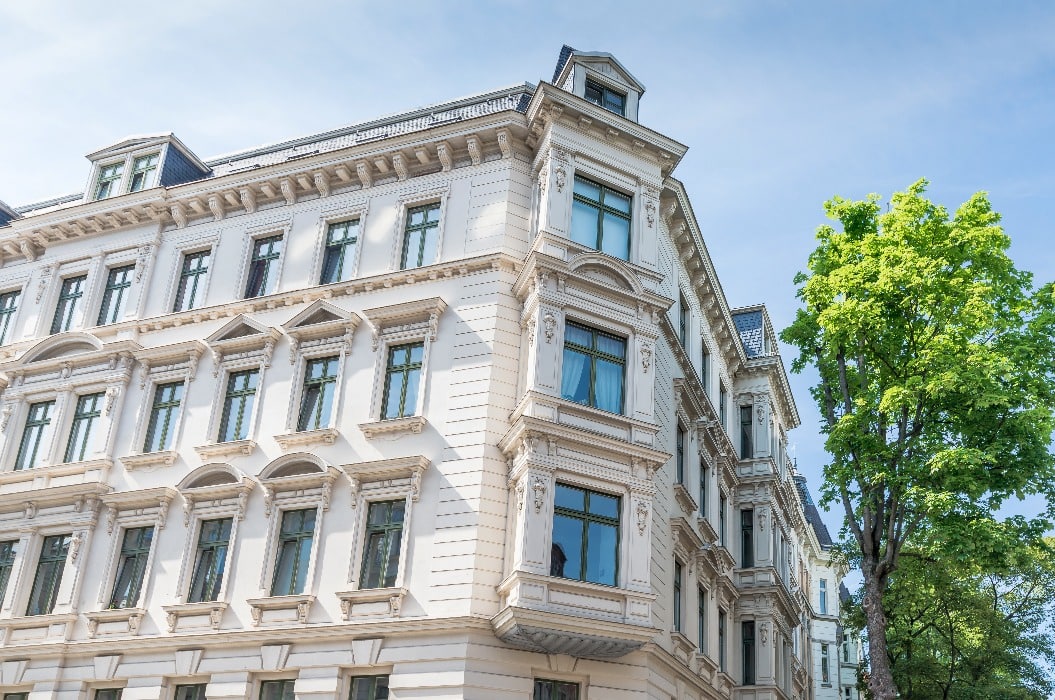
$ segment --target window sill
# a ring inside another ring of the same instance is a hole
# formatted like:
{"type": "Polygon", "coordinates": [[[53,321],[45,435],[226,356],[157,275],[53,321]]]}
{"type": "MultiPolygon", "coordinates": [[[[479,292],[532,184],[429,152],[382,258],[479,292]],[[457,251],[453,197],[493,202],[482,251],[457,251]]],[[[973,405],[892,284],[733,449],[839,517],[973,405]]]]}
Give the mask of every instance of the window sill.
{"type": "Polygon", "coordinates": [[[223,615],[229,604],[222,601],[202,601],[204,602],[186,603],[162,606],[166,616],[168,631],[173,634],[180,625],[180,621],[185,618],[199,618],[196,625],[184,623],[184,626],[191,627],[198,631],[202,628],[207,626],[214,630],[220,630],[223,615]]]}
{"type": "Polygon", "coordinates": [[[275,440],[282,449],[289,449],[293,447],[314,445],[318,444],[333,445],[340,434],[336,428],[324,428],[320,429],[307,431],[299,431],[275,436],[275,440]]]}
{"type": "Polygon", "coordinates": [[[344,620],[348,621],[354,616],[368,616],[399,617],[402,604],[408,592],[407,588],[397,587],[388,587],[339,592],[335,593],[340,601],[341,609],[344,620]]]}
{"type": "Polygon", "coordinates": [[[52,614],[15,617],[5,620],[0,620],[0,629],[7,630],[5,644],[30,643],[46,643],[69,640],[75,623],[78,618],[77,613],[50,613],[52,614]]]}
{"type": "Polygon", "coordinates": [[[126,634],[137,635],[141,623],[146,611],[140,608],[122,608],[89,612],[83,613],[88,622],[88,638],[94,638],[99,635],[121,635],[126,634]]]}
{"type": "Polygon", "coordinates": [[[682,631],[675,630],[670,633],[675,657],[686,666],[689,666],[695,655],[696,646],[682,631]]]}
{"type": "Polygon", "coordinates": [[[273,596],[254,599],[250,599],[245,602],[250,606],[253,626],[270,623],[297,622],[303,624],[307,623],[310,609],[316,599],[314,595],[305,594],[297,595],[273,596]]]}
{"type": "Polygon", "coordinates": [[[676,500],[686,515],[690,515],[694,513],[698,510],[698,506],[683,483],[676,483],[674,487],[674,495],[676,500]]]}
{"type": "Polygon", "coordinates": [[[124,456],[120,458],[122,465],[128,470],[140,469],[153,466],[170,466],[174,463],[178,456],[178,452],[171,450],[163,451],[124,456]]]}
{"type": "Polygon", "coordinates": [[[718,541],[718,534],[711,523],[709,518],[701,514],[697,519],[698,527],[702,535],[705,542],[713,545],[718,541]]]}
{"type": "Polygon", "coordinates": [[[247,456],[253,453],[257,447],[257,443],[252,440],[247,439],[218,443],[211,443],[206,445],[198,446],[194,448],[200,458],[204,461],[213,460],[219,458],[241,455],[247,456]]]}
{"type": "Polygon", "coordinates": [[[112,460],[105,458],[92,460],[64,463],[36,467],[28,469],[0,472],[0,492],[9,493],[77,483],[104,482],[113,464],[112,460]],[[81,477],[75,479],[68,477],[81,477]]]}
{"type": "Polygon", "coordinates": [[[403,434],[407,433],[420,434],[427,422],[424,416],[416,415],[407,417],[364,423],[359,425],[360,429],[368,439],[385,434],[403,434]]]}
{"type": "Polygon", "coordinates": [[[713,679],[718,670],[718,663],[707,654],[698,650],[695,655],[696,671],[698,675],[706,681],[709,682],[713,679]]]}

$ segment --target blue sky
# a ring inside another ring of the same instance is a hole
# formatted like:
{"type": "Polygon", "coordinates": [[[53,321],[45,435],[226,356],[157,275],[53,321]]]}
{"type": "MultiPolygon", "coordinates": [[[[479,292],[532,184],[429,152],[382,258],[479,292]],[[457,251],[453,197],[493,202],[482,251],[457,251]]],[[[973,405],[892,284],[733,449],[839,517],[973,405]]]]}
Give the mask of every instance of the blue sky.
{"type": "MultiPolygon", "coordinates": [[[[611,52],[648,87],[641,106],[641,122],[691,147],[675,175],[686,183],[729,301],[734,306],[765,302],[778,329],[790,323],[795,307],[793,278],[813,246],[813,232],[823,221],[822,202],[834,194],[858,198],[875,191],[886,196],[923,176],[931,180],[931,197],[952,209],[976,190],[987,190],[1013,241],[1012,256],[1041,280],[1055,280],[1051,206],[1055,181],[1055,5],[1049,2],[723,0],[679,3],[459,2],[170,2],[65,3],[38,0],[0,4],[0,199],[15,206],[83,189],[89,168],[83,155],[131,134],[172,130],[202,158],[284,139],[524,81],[549,80],[560,45],[611,52]]],[[[803,423],[792,435],[800,466],[817,493],[824,454],[806,377],[791,377],[803,423]]],[[[833,513],[827,518],[834,532],[842,519],[833,513]]]]}

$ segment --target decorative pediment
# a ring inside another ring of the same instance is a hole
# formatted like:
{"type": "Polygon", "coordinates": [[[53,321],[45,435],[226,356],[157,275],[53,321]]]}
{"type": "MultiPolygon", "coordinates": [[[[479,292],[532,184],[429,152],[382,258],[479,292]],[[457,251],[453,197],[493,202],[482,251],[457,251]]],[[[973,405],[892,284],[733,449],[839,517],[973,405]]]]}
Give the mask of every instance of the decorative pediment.
{"type": "Polygon", "coordinates": [[[417,501],[420,494],[420,482],[431,461],[422,456],[411,456],[373,461],[345,464],[340,467],[351,481],[353,496],[359,493],[366,484],[380,485],[397,488],[402,484],[408,486],[413,500],[417,501]]]}
{"type": "Polygon", "coordinates": [[[141,389],[145,387],[148,377],[152,374],[164,374],[173,373],[184,374],[188,380],[194,380],[199,359],[206,349],[206,345],[197,339],[167,345],[139,350],[133,353],[134,358],[138,361],[140,368],[139,380],[141,389]]]}
{"type": "Polygon", "coordinates": [[[0,364],[0,388],[8,400],[14,400],[34,391],[52,391],[61,386],[75,386],[85,383],[114,385],[114,390],[110,395],[116,398],[116,393],[130,378],[134,362],[133,353],[142,347],[134,341],[125,340],[104,344],[88,334],[80,333],[59,334],[39,343],[17,359],[0,364]]]}
{"type": "Polygon", "coordinates": [[[440,316],[447,306],[443,298],[433,297],[365,310],[363,313],[373,327],[373,350],[377,350],[382,335],[401,336],[405,334],[422,336],[435,341],[440,316]]]}
{"type": "Polygon", "coordinates": [[[277,329],[265,326],[243,314],[239,314],[219,329],[205,339],[212,352],[215,364],[214,369],[214,376],[218,375],[219,369],[225,358],[232,359],[256,359],[257,354],[265,367],[269,366],[274,348],[282,333],[277,329]]]}
{"type": "Polygon", "coordinates": [[[69,332],[48,338],[29,349],[21,358],[21,362],[25,364],[45,361],[58,358],[66,358],[76,355],[94,352],[102,349],[104,344],[91,334],[78,332],[69,332]]]}
{"type": "Polygon", "coordinates": [[[265,490],[264,512],[268,518],[271,514],[275,500],[281,498],[283,494],[288,494],[299,501],[308,500],[321,503],[324,511],[329,508],[332,486],[340,472],[315,455],[302,452],[282,456],[272,462],[261,471],[259,478],[265,490]]]}
{"type": "Polygon", "coordinates": [[[325,300],[321,299],[309,305],[282,326],[282,330],[291,338],[289,362],[294,363],[300,351],[308,348],[336,346],[342,346],[345,350],[349,348],[355,331],[362,319],[357,314],[344,310],[325,300]]]}
{"type": "Polygon", "coordinates": [[[646,87],[630,73],[612,54],[605,52],[596,52],[578,51],[567,46],[568,51],[565,56],[562,51],[563,64],[559,65],[554,77],[553,84],[562,85],[576,66],[581,66],[594,73],[602,75],[609,80],[640,93],[644,93],[646,87]]]}
{"type": "Polygon", "coordinates": [[[228,464],[220,463],[210,463],[197,468],[185,477],[177,486],[184,499],[184,524],[189,524],[191,515],[197,504],[210,504],[226,508],[225,503],[236,505],[236,515],[239,520],[243,519],[248,498],[248,494],[256,484],[254,480],[228,464]]]}

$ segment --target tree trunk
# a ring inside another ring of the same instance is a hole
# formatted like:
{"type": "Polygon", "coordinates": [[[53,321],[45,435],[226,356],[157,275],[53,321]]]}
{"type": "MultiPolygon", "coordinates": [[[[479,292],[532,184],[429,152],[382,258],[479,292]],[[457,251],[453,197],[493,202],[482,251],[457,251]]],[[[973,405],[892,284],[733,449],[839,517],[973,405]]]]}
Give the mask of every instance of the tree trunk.
{"type": "Polygon", "coordinates": [[[894,700],[898,695],[892,672],[886,638],[887,621],[882,605],[882,583],[877,579],[875,571],[876,563],[867,559],[861,563],[864,580],[864,594],[862,603],[865,614],[869,648],[869,676],[868,685],[874,700],[894,700]]]}

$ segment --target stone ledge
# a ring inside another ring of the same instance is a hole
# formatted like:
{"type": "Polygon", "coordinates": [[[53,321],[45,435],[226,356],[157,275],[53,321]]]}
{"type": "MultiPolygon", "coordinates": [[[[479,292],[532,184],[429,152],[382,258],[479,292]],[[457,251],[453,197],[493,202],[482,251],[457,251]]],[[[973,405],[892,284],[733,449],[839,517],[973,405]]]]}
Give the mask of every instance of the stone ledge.
{"type": "Polygon", "coordinates": [[[163,451],[137,454],[120,457],[119,459],[123,466],[128,470],[133,470],[153,466],[172,466],[178,457],[178,452],[171,450],[163,451]]]}
{"type": "Polygon", "coordinates": [[[306,431],[300,431],[284,434],[274,436],[274,438],[283,449],[289,449],[293,447],[306,446],[317,444],[333,445],[341,433],[335,428],[323,428],[321,429],[306,431]]]}
{"type": "Polygon", "coordinates": [[[176,631],[181,618],[190,617],[208,617],[208,625],[214,630],[220,630],[223,615],[229,604],[223,601],[202,601],[204,602],[186,603],[162,606],[162,608],[166,614],[168,631],[172,633],[176,631]]]}
{"type": "Polygon", "coordinates": [[[239,455],[247,456],[253,453],[257,447],[257,443],[252,440],[247,439],[218,443],[212,443],[194,447],[194,449],[203,461],[211,461],[221,458],[239,455]]]}
{"type": "Polygon", "coordinates": [[[368,439],[385,434],[402,434],[407,433],[420,434],[427,422],[424,416],[417,415],[413,416],[358,424],[360,429],[368,439]]]}
{"type": "Polygon", "coordinates": [[[346,622],[353,617],[362,615],[398,617],[404,599],[408,593],[408,589],[401,587],[388,587],[339,592],[335,593],[340,601],[343,618],[346,622]]]}

